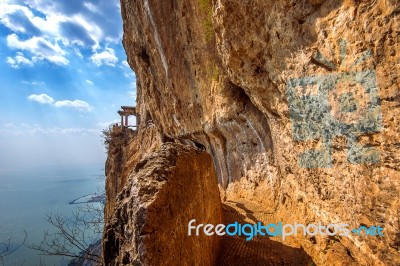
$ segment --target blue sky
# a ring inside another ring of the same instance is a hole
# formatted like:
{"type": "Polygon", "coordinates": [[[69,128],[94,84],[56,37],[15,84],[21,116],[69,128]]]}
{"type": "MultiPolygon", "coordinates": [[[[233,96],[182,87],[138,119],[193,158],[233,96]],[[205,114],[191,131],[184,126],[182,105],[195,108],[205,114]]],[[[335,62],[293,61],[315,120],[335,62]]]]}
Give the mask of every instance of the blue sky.
{"type": "Polygon", "coordinates": [[[122,24],[120,12],[119,0],[0,0],[0,170],[22,166],[51,165],[100,164],[104,162],[105,152],[101,142],[101,130],[111,123],[119,120],[116,112],[121,105],[134,105],[136,92],[134,74],[126,62],[126,55],[121,44],[122,34],[122,24]]]}

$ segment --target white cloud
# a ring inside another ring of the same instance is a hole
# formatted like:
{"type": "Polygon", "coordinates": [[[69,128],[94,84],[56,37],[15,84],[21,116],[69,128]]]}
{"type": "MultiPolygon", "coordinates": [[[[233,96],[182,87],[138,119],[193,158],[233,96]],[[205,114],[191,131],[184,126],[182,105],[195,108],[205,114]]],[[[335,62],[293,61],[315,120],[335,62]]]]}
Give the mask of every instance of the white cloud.
{"type": "MultiPolygon", "coordinates": [[[[46,15],[46,17],[51,14],[66,18],[63,22],[67,21],[78,25],[84,29],[86,37],[88,34],[96,44],[107,40],[115,43],[119,42],[122,36],[122,30],[119,0],[101,0],[79,1],[65,1],[43,0],[29,0],[28,3],[30,8],[38,11],[46,15]]],[[[68,26],[65,31],[64,25],[58,25],[60,29],[60,36],[70,41],[77,37],[85,43],[85,38],[82,38],[84,35],[79,33],[68,32],[68,26]]]]}
{"type": "Polygon", "coordinates": [[[27,7],[13,4],[10,4],[5,1],[1,1],[0,4],[0,23],[7,27],[15,32],[19,32],[26,33],[26,29],[20,24],[16,23],[12,23],[12,19],[10,15],[17,13],[22,13],[26,16],[32,16],[32,12],[27,7]]]}
{"type": "Polygon", "coordinates": [[[27,33],[33,29],[39,33],[51,38],[61,38],[64,42],[69,44],[77,42],[81,45],[98,47],[99,43],[105,41],[110,41],[115,43],[120,41],[122,35],[121,18],[118,0],[105,0],[75,1],[71,2],[67,1],[39,0],[25,0],[24,3],[12,3],[18,1],[12,1],[0,0],[0,23],[1,23],[15,32],[27,33]]]}
{"type": "MultiPolygon", "coordinates": [[[[120,14],[120,9],[119,0],[64,1],[44,0],[0,0],[0,23],[9,29],[13,32],[7,39],[7,43],[10,48],[30,52],[24,57],[33,64],[39,61],[45,60],[58,65],[68,65],[69,61],[67,57],[74,55],[82,58],[81,47],[91,48],[95,51],[100,48],[108,44],[118,44],[122,36],[122,22],[120,14]]],[[[114,66],[118,61],[114,52],[107,48],[104,52],[98,53],[94,53],[91,59],[98,65],[105,65],[114,66]]],[[[8,62],[11,66],[16,67],[25,63],[18,64],[15,58],[10,57],[8,62]]]]}
{"type": "Polygon", "coordinates": [[[93,108],[87,102],[79,100],[69,101],[71,100],[61,100],[63,101],[58,101],[53,104],[57,107],[65,107],[79,110],[80,111],[90,112],[93,108]]]}
{"type": "Polygon", "coordinates": [[[55,101],[52,97],[46,94],[33,94],[29,96],[28,95],[28,100],[37,102],[43,104],[47,104],[52,105],[58,108],[69,108],[84,112],[90,112],[94,109],[91,105],[84,101],[80,100],[73,100],[75,101],[65,100],[55,101]]]}
{"type": "Polygon", "coordinates": [[[95,84],[90,80],[86,80],[86,83],[89,85],[93,86],[95,84]]]}
{"type": "Polygon", "coordinates": [[[25,123],[21,123],[20,126],[20,127],[25,128],[30,128],[30,125],[29,125],[25,123]]]}
{"type": "Polygon", "coordinates": [[[34,81],[36,80],[30,81],[23,80],[21,81],[24,85],[25,84],[33,86],[44,86],[45,84],[45,82],[41,81],[34,81]]]}
{"type": "Polygon", "coordinates": [[[10,129],[16,129],[17,128],[14,123],[8,123],[4,125],[5,128],[10,129]]]}
{"type": "Polygon", "coordinates": [[[75,48],[73,50],[76,55],[81,59],[83,59],[83,56],[79,49],[75,48]]]}
{"type": "Polygon", "coordinates": [[[83,5],[91,11],[91,12],[96,13],[100,13],[100,12],[99,8],[94,5],[93,4],[89,2],[85,2],[83,5]]]}
{"type": "Polygon", "coordinates": [[[136,100],[137,96],[136,90],[132,90],[134,91],[128,91],[128,93],[129,97],[130,97],[135,100],[136,100]]]}
{"type": "Polygon", "coordinates": [[[83,135],[94,134],[98,134],[100,133],[98,129],[78,128],[62,128],[56,127],[50,128],[34,127],[25,132],[30,135],[36,134],[55,135],[83,135]]]}
{"type": "Polygon", "coordinates": [[[30,101],[34,101],[43,104],[53,104],[55,102],[54,98],[51,97],[46,94],[42,94],[36,95],[38,94],[33,94],[28,97],[28,98],[30,101]]]}
{"type": "Polygon", "coordinates": [[[136,100],[136,95],[137,89],[136,84],[136,80],[133,81],[129,83],[129,87],[132,89],[128,91],[128,93],[131,97],[135,97],[136,100]]]}
{"type": "Polygon", "coordinates": [[[21,52],[17,52],[16,56],[14,57],[7,57],[7,61],[6,61],[10,66],[14,68],[18,68],[21,66],[33,66],[33,62],[24,56],[21,52]]]}
{"type": "Polygon", "coordinates": [[[91,134],[94,135],[100,135],[100,129],[84,128],[62,128],[56,127],[48,128],[42,127],[38,125],[31,125],[24,123],[20,124],[19,126],[12,123],[8,123],[10,124],[5,124],[0,126],[0,135],[35,135],[39,134],[44,135],[83,135],[83,136],[91,134]]]}
{"type": "Polygon", "coordinates": [[[7,44],[10,48],[24,50],[28,51],[33,54],[32,61],[35,62],[43,60],[47,60],[58,65],[67,65],[69,62],[65,56],[66,52],[59,46],[57,42],[53,44],[42,37],[33,37],[25,41],[21,41],[15,33],[7,36],[7,44]]]}
{"type": "Polygon", "coordinates": [[[123,62],[122,60],[122,64],[121,62],[122,66],[123,66],[127,68],[131,68],[130,67],[127,61],[125,59],[123,62]]]}
{"type": "Polygon", "coordinates": [[[0,170],[14,170],[21,166],[21,162],[24,161],[24,168],[29,169],[37,169],[37,165],[50,165],[71,167],[71,165],[98,165],[100,170],[105,160],[105,151],[102,144],[101,129],[96,126],[67,126],[41,125],[32,124],[24,125],[15,124],[16,129],[7,128],[0,123],[0,151],[8,156],[0,156],[0,170]]]}
{"type": "Polygon", "coordinates": [[[96,53],[96,51],[91,57],[92,62],[98,66],[105,65],[112,66],[113,68],[118,61],[118,58],[116,57],[115,52],[112,48],[105,48],[105,50],[100,53],[96,53]]]}
{"type": "Polygon", "coordinates": [[[96,124],[98,127],[102,129],[107,128],[113,124],[120,122],[120,120],[118,119],[114,119],[116,120],[104,122],[100,122],[96,124]]]}

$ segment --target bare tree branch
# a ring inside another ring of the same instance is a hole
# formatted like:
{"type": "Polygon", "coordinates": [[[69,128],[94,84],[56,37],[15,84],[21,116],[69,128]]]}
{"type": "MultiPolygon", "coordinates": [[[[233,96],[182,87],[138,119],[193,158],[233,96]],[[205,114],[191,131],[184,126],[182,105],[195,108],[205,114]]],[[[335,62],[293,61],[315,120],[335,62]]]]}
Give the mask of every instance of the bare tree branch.
{"type": "Polygon", "coordinates": [[[86,204],[78,204],[78,210],[73,212],[72,217],[66,217],[59,214],[51,214],[46,217],[46,221],[51,225],[53,230],[44,232],[43,240],[38,244],[25,244],[27,247],[40,252],[40,255],[53,256],[60,256],[66,258],[88,260],[96,263],[100,263],[100,253],[98,247],[96,250],[96,245],[100,245],[99,239],[101,238],[102,231],[104,223],[103,214],[103,204],[84,203],[86,204]]]}
{"type": "Polygon", "coordinates": [[[4,265],[4,258],[12,254],[13,253],[25,243],[27,236],[26,232],[25,235],[23,242],[17,246],[13,248],[11,248],[11,243],[12,237],[10,237],[5,241],[7,242],[0,242],[0,265],[4,265]]]}

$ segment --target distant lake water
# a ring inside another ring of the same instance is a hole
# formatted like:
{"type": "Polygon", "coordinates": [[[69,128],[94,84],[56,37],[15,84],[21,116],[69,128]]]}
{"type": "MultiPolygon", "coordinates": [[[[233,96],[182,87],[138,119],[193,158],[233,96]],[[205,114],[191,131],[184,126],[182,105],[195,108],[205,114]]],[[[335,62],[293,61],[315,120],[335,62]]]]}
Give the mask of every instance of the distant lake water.
{"type": "MultiPolygon", "coordinates": [[[[42,168],[38,169],[0,170],[0,242],[6,242],[9,237],[12,236],[12,247],[20,244],[24,237],[24,230],[28,234],[27,243],[37,243],[43,239],[44,232],[48,229],[52,229],[49,224],[45,219],[46,215],[58,213],[64,216],[71,216],[77,205],[70,205],[69,202],[81,196],[104,190],[104,168],[101,164],[97,166],[84,166],[65,168],[42,168]]],[[[26,266],[41,265],[68,265],[64,262],[58,257],[50,257],[40,256],[37,251],[31,250],[25,247],[20,247],[17,251],[5,259],[4,265],[9,266],[28,265],[26,266]]]]}

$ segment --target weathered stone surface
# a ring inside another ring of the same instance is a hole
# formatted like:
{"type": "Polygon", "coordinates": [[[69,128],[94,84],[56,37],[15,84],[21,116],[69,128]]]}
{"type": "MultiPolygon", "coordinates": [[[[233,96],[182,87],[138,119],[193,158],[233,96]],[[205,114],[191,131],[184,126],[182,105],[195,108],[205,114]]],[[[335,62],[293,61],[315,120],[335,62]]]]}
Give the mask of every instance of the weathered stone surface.
{"type": "Polygon", "coordinates": [[[129,177],[128,184],[119,195],[113,217],[107,222],[103,239],[103,253],[105,265],[176,265],[177,261],[181,265],[212,265],[216,262],[219,244],[219,238],[202,235],[198,237],[188,236],[187,224],[189,220],[196,219],[196,223],[206,223],[217,224],[222,223],[221,204],[216,177],[211,158],[206,152],[178,144],[167,143],[162,145],[158,151],[151,154],[139,162],[129,177]]]}
{"type": "Polygon", "coordinates": [[[150,146],[169,140],[205,147],[212,158],[225,199],[250,200],[274,213],[276,221],[311,223],[349,223],[351,227],[379,225],[384,227],[384,237],[351,236],[332,239],[325,237],[300,237],[293,240],[304,248],[318,265],[330,265],[334,259],[340,265],[352,261],[364,265],[400,265],[400,198],[400,95],[399,91],[400,57],[399,52],[400,2],[395,0],[358,1],[354,0],[291,0],[269,1],[258,0],[138,1],[121,0],[124,23],[124,45],[128,55],[128,62],[136,72],[138,83],[137,103],[141,124],[137,141],[153,139],[141,133],[150,119],[159,135],[152,141],[146,141],[140,153],[146,153],[150,146]]]}
{"type": "Polygon", "coordinates": [[[148,125],[139,132],[134,131],[128,128],[121,130],[110,131],[108,147],[108,154],[105,167],[106,181],[105,189],[106,193],[105,220],[108,220],[114,212],[117,196],[121,192],[128,180],[128,176],[137,162],[141,160],[146,154],[158,149],[160,145],[160,133],[152,125],[148,125]],[[134,141],[139,139],[141,141],[134,141]]]}
{"type": "MultiPolygon", "coordinates": [[[[266,265],[289,265],[293,266],[314,265],[311,257],[302,249],[300,245],[293,243],[289,245],[275,241],[280,237],[274,237],[256,236],[249,241],[246,241],[247,236],[230,236],[224,235],[221,240],[220,253],[218,257],[218,266],[230,266],[255,265],[259,266],[266,265]]],[[[265,207],[243,200],[237,202],[229,200],[223,203],[224,224],[228,224],[238,222],[241,224],[254,224],[260,221],[265,225],[275,222],[273,215],[270,215],[265,207]]]]}

